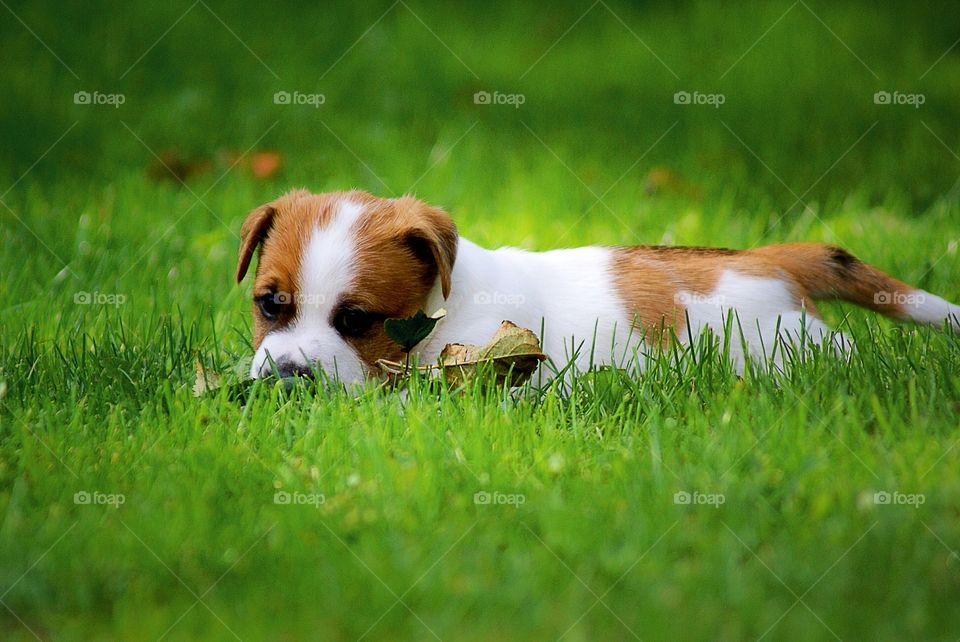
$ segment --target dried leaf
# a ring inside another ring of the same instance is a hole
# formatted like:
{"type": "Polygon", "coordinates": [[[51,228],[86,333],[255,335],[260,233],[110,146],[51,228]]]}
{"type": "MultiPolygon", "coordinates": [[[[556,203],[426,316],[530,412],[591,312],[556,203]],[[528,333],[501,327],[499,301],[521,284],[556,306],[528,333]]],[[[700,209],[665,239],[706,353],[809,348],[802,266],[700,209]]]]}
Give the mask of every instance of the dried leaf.
{"type": "Polygon", "coordinates": [[[487,345],[483,346],[456,344],[448,344],[440,354],[440,366],[448,383],[452,385],[459,385],[470,381],[486,368],[491,368],[495,374],[499,386],[507,383],[511,386],[517,386],[524,383],[547,357],[541,350],[539,340],[532,331],[518,326],[505,319],[487,345]]]}
{"type": "Polygon", "coordinates": [[[254,381],[249,374],[252,358],[246,357],[239,360],[233,367],[222,373],[218,373],[203,366],[199,361],[195,361],[195,370],[196,374],[193,389],[194,396],[199,397],[213,393],[223,388],[227,388],[231,396],[238,396],[251,387],[254,381]]]}
{"type": "Polygon", "coordinates": [[[193,396],[200,397],[220,387],[220,375],[217,373],[204,367],[199,361],[195,361],[195,368],[196,376],[193,388],[193,396]]]}
{"type": "Polygon", "coordinates": [[[694,184],[675,171],[665,167],[653,167],[644,179],[644,189],[649,196],[670,194],[690,197],[698,200],[701,196],[701,190],[694,184]]]}
{"type": "Polygon", "coordinates": [[[269,178],[275,175],[279,170],[282,164],[282,158],[280,152],[270,151],[252,153],[250,160],[250,167],[254,177],[261,180],[269,178]]]}
{"type": "Polygon", "coordinates": [[[196,176],[211,171],[212,163],[207,159],[196,156],[187,155],[175,148],[160,151],[147,168],[147,174],[149,178],[157,182],[166,181],[172,181],[176,183],[183,183],[196,176]]]}
{"type": "Polygon", "coordinates": [[[409,374],[409,367],[403,363],[382,359],[377,359],[376,364],[385,375],[393,377],[405,376],[409,374]]]}

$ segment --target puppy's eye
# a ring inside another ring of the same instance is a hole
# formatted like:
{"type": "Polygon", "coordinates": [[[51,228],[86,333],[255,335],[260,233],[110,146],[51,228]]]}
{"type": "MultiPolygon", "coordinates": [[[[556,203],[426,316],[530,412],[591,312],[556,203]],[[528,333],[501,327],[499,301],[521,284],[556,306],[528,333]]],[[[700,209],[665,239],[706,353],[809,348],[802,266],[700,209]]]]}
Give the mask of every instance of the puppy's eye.
{"type": "Polygon", "coordinates": [[[289,294],[280,292],[270,292],[259,297],[255,300],[258,308],[266,320],[276,320],[287,308],[291,302],[291,298],[289,294]]]}
{"type": "Polygon", "coordinates": [[[358,308],[352,307],[343,307],[338,310],[334,318],[334,327],[340,334],[346,337],[354,337],[362,335],[369,330],[375,319],[375,315],[358,308]]]}

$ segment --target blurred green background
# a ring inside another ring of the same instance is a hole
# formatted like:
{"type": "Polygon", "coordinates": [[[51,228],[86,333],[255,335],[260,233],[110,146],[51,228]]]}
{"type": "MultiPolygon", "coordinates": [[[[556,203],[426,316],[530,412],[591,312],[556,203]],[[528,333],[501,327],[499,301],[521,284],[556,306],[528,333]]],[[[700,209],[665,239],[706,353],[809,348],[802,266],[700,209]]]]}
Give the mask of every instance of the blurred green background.
{"type": "MultiPolygon", "coordinates": [[[[787,380],[738,379],[712,361],[686,372],[666,366],[638,381],[586,382],[584,391],[509,407],[484,395],[397,398],[317,395],[287,403],[269,389],[245,407],[224,396],[193,399],[193,361],[224,369],[249,352],[249,287],[233,284],[239,226],[248,210],[294,186],[320,191],[356,187],[386,196],[409,192],[451,211],[463,235],[483,244],[544,249],[566,245],[656,243],[745,246],[784,240],[834,241],[904,280],[960,301],[960,33],[955,2],[708,2],[458,3],[64,2],[0,0],[0,570],[1,634],[84,639],[196,639],[235,639],[190,595],[226,578],[207,600],[245,637],[356,639],[422,639],[429,634],[390,594],[425,579],[407,599],[445,637],[613,639],[635,629],[651,639],[834,639],[957,639],[957,611],[958,357],[954,337],[850,314],[862,352],[852,365],[819,358],[787,380]],[[487,487],[526,493],[524,508],[482,512],[472,494],[487,487]],[[324,509],[289,510],[270,501],[280,487],[327,493],[324,509]],[[724,508],[677,507],[671,497],[680,488],[727,492],[724,508]],[[924,507],[878,507],[869,502],[877,489],[928,493],[924,507]],[[129,494],[121,509],[77,505],[71,497],[83,489],[129,494]],[[610,606],[570,622],[608,586],[610,606]],[[277,104],[277,92],[308,97],[305,104],[277,104]],[[94,293],[118,302],[93,305],[76,297],[94,293]],[[794,599],[824,580],[807,598],[815,617],[794,599]],[[480,104],[478,91],[507,98],[480,104]]],[[[825,307],[832,322],[850,309],[825,307]]]]}
{"type": "Polygon", "coordinates": [[[790,238],[836,240],[864,253],[856,229],[821,224],[842,209],[863,213],[850,223],[891,231],[959,198],[958,114],[960,51],[950,3],[643,3],[559,3],[548,10],[518,3],[242,4],[199,1],[167,4],[9,2],[0,14],[4,100],[0,102],[0,174],[3,186],[0,229],[14,269],[40,293],[53,285],[65,262],[75,273],[96,271],[95,283],[110,291],[130,289],[119,277],[127,269],[228,270],[239,224],[247,210],[295,185],[320,190],[360,187],[386,196],[410,191],[451,211],[465,235],[483,243],[543,248],[588,243],[701,243],[745,246],[790,238]],[[251,180],[244,161],[228,172],[240,152],[278,152],[282,169],[263,180],[251,180]],[[75,104],[75,92],[123,96],[120,106],[75,104]],[[522,95],[520,106],[475,103],[480,91],[522,95]],[[323,95],[320,106],[275,103],[276,92],[323,95]],[[920,106],[875,103],[877,91],[922,96],[920,106]],[[676,92],[722,95],[722,105],[675,103],[676,92]],[[113,247],[140,248],[145,263],[111,252],[113,247]],[[137,197],[120,212],[112,208],[124,196],[137,197]],[[171,177],[164,164],[187,181],[188,190],[171,177]],[[200,242],[203,256],[183,251],[200,242]]]}
{"type": "MultiPolygon", "coordinates": [[[[256,145],[282,151],[286,167],[277,185],[306,184],[317,189],[349,184],[381,192],[403,192],[439,159],[440,163],[416,187],[425,196],[492,212],[511,204],[510,191],[525,190],[532,173],[557,163],[528,130],[532,130],[591,188],[600,194],[644,153],[644,158],[616,188],[642,200],[641,179],[650,166],[665,165],[704,188],[704,196],[729,196],[745,207],[790,207],[801,193],[822,210],[856,189],[864,190],[871,204],[892,196],[908,199],[917,214],[956,185],[960,161],[956,158],[960,55],[954,45],[958,35],[949,3],[669,3],[559,3],[548,10],[523,4],[309,3],[76,3],[10,2],[1,22],[5,98],[0,105],[2,174],[14,180],[70,130],[29,175],[31,181],[81,180],[93,186],[142,169],[153,160],[143,143],[157,151],[174,147],[191,156],[256,145]],[[480,90],[524,94],[520,108],[474,104],[473,94],[480,90]],[[674,104],[674,92],[723,93],[726,102],[718,108],[674,104]],[[73,104],[75,91],[124,94],[120,108],[73,104]],[[874,104],[875,91],[924,94],[921,108],[874,104]],[[324,94],[321,107],[273,104],[275,91],[324,94]],[[465,172],[472,179],[464,186],[456,178],[465,172]]],[[[572,208],[589,200],[573,175],[553,197],[572,208]]]]}

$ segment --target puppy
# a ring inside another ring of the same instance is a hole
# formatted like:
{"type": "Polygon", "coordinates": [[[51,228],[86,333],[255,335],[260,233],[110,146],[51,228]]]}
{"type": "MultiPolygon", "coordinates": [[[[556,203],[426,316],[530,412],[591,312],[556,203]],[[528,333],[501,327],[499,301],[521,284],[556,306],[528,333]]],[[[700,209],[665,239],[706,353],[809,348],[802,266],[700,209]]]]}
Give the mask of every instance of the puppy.
{"type": "Polygon", "coordinates": [[[385,335],[384,320],[445,308],[448,314],[415,350],[421,364],[435,362],[446,343],[485,344],[505,318],[540,334],[544,352],[560,367],[572,360],[577,370],[604,364],[642,364],[641,356],[662,348],[673,334],[687,344],[708,329],[721,335],[729,323],[740,337],[730,342],[730,357],[739,370],[747,359],[780,361],[784,341],[796,346],[818,344],[828,337],[839,352],[851,348],[849,338],[831,332],[819,317],[815,301],[840,299],[898,319],[960,328],[960,307],[888,276],[835,246],[807,243],[774,245],[747,250],[675,247],[585,247],[535,253],[511,248],[486,250],[461,237],[449,215],[410,196],[385,200],[360,191],[315,194],[297,189],[253,210],[242,225],[237,281],[244,279],[256,248],[262,245],[253,289],[254,349],[251,376],[309,374],[318,368],[347,384],[377,374],[377,359],[403,360],[399,347],[385,335]]]}

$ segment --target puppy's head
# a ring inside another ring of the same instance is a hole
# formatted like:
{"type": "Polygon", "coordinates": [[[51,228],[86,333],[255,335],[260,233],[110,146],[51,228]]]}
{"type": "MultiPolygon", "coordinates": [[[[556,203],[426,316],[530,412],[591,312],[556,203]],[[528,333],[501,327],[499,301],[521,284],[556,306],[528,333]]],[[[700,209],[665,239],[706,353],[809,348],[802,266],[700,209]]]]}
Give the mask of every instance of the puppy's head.
{"type": "Polygon", "coordinates": [[[410,196],[385,200],[360,191],[315,194],[297,189],[253,210],[242,225],[237,281],[243,280],[257,246],[261,246],[253,290],[254,354],[251,375],[258,378],[273,372],[272,360],[282,375],[308,373],[318,368],[344,382],[355,382],[374,372],[376,359],[401,359],[400,348],[385,335],[383,323],[386,318],[406,317],[425,307],[429,294],[437,288],[445,299],[449,294],[458,238],[456,228],[449,215],[410,196]]]}

